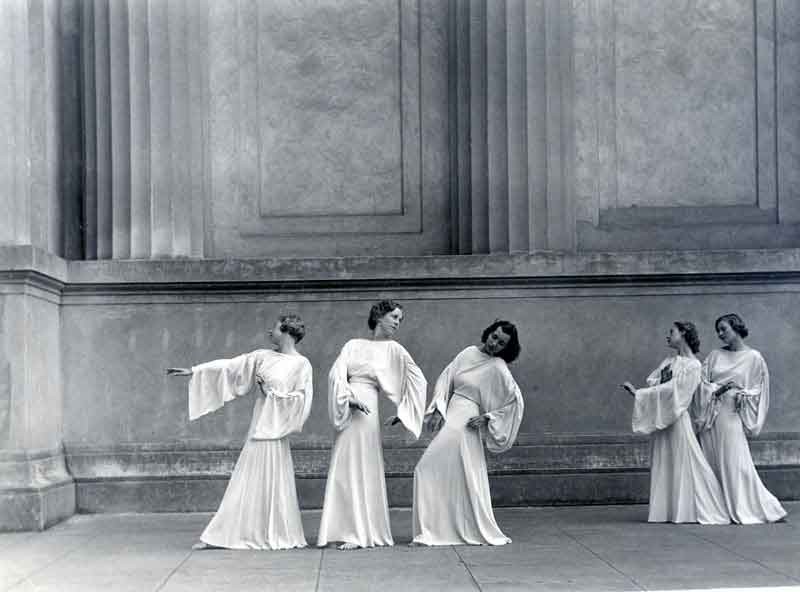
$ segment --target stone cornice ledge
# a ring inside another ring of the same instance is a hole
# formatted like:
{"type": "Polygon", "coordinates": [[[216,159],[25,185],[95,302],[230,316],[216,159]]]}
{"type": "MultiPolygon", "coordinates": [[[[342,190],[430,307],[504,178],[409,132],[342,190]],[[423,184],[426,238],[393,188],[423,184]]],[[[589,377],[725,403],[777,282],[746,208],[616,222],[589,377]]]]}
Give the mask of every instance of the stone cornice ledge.
{"type": "Polygon", "coordinates": [[[66,283],[68,271],[68,261],[41,249],[28,245],[21,246],[0,246],[0,273],[7,276],[12,275],[38,275],[60,283],[66,283]]]}
{"type": "Polygon", "coordinates": [[[63,283],[68,289],[133,284],[176,286],[191,284],[196,288],[212,289],[233,284],[289,286],[293,284],[348,285],[391,285],[493,283],[499,280],[530,283],[657,281],[693,281],[729,279],[733,281],[800,280],[800,249],[692,251],[605,252],[597,253],[538,252],[530,254],[403,257],[261,258],[67,261],[31,246],[11,247],[0,247],[0,274],[27,272],[49,277],[63,283]]]}

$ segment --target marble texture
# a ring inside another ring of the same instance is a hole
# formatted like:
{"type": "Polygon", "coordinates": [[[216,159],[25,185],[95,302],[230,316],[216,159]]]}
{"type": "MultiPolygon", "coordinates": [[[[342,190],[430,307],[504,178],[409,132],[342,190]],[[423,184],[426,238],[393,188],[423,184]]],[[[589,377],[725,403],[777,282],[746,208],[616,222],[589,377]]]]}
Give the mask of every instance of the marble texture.
{"type": "Polygon", "coordinates": [[[747,0],[674,4],[651,0],[622,0],[614,3],[616,90],[616,132],[619,173],[617,206],[643,205],[658,206],[756,204],[755,76],[754,20],[753,3],[747,0]]]}
{"type": "Polygon", "coordinates": [[[790,0],[778,0],[776,18],[778,29],[777,65],[778,89],[777,103],[778,113],[778,214],[780,222],[795,223],[800,222],[800,67],[800,5],[790,0]]]}
{"type": "Polygon", "coordinates": [[[388,254],[446,252],[450,236],[438,230],[447,220],[447,64],[446,47],[447,5],[424,1],[272,3],[261,1],[217,2],[209,4],[209,133],[211,180],[207,230],[209,248],[218,254],[253,256],[276,254],[335,255],[375,250],[388,254]],[[423,207],[428,221],[422,224],[423,207]]]}
{"type": "Polygon", "coordinates": [[[332,0],[326,2],[276,3],[256,3],[257,77],[261,82],[257,89],[260,171],[260,215],[266,217],[281,216],[395,214],[402,213],[400,101],[400,5],[396,0],[339,2],[332,0]]]}
{"type": "MultiPolygon", "coordinates": [[[[602,238],[594,231],[580,228],[580,224],[598,227],[604,212],[625,207],[748,207],[776,213],[768,224],[747,226],[725,236],[722,227],[706,241],[694,240],[688,249],[741,248],[741,244],[778,248],[794,242],[796,218],[788,214],[797,202],[788,181],[796,167],[792,156],[794,78],[793,29],[795,4],[788,2],[734,0],[727,2],[665,3],[650,1],[577,0],[573,3],[575,63],[576,215],[579,222],[579,250],[688,248],[680,245],[680,233],[663,236],[649,245],[645,230],[640,238],[619,228],[600,229],[608,235],[602,238]],[[774,228],[776,223],[787,224],[785,228],[774,228]],[[730,240],[739,234],[743,240],[730,240]]],[[[665,210],[662,223],[677,226],[665,210]]]]}

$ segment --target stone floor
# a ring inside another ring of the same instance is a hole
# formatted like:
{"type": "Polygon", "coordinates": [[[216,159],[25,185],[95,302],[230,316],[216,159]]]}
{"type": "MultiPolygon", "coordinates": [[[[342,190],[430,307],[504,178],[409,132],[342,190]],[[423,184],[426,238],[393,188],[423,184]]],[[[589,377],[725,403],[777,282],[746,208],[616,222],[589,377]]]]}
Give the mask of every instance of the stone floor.
{"type": "MultiPolygon", "coordinates": [[[[392,519],[397,547],[346,552],[317,548],[276,552],[211,550],[190,551],[210,515],[200,514],[79,515],[43,533],[0,534],[0,590],[26,591],[193,591],[358,591],[431,590],[438,592],[469,590],[666,590],[671,589],[800,590],[800,503],[787,504],[791,515],[786,523],[745,527],[647,524],[645,506],[624,506],[498,509],[497,519],[514,544],[498,548],[474,547],[408,548],[411,516],[409,510],[393,510],[392,519]]],[[[314,541],[320,512],[306,512],[304,516],[307,538],[314,541]]]]}

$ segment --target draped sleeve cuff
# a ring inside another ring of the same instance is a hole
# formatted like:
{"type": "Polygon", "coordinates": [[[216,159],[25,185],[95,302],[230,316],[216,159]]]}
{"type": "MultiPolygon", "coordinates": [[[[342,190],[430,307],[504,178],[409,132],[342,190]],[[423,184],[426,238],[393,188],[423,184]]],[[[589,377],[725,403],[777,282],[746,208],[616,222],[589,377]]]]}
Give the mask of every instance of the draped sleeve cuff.
{"type": "Polygon", "coordinates": [[[193,366],[188,388],[189,393],[189,419],[194,420],[218,409],[228,402],[238,397],[246,395],[251,392],[255,384],[256,357],[252,354],[243,354],[231,359],[221,359],[193,366]]]}
{"type": "Polygon", "coordinates": [[[350,341],[343,348],[330,370],[328,378],[328,403],[329,419],[336,430],[341,431],[349,427],[352,417],[349,404],[353,397],[348,380],[347,369],[349,352],[351,348],[350,341]]]}
{"type": "Polygon", "coordinates": [[[509,400],[505,405],[497,409],[484,413],[488,421],[482,435],[487,448],[494,453],[504,452],[511,448],[516,440],[524,411],[524,401],[520,390],[514,379],[509,377],[510,382],[507,386],[510,395],[509,400]]]}
{"type": "Polygon", "coordinates": [[[425,409],[427,390],[427,381],[421,370],[409,355],[405,355],[402,388],[402,393],[397,406],[397,416],[409,432],[413,434],[415,438],[419,438],[421,432],[425,409]]]}

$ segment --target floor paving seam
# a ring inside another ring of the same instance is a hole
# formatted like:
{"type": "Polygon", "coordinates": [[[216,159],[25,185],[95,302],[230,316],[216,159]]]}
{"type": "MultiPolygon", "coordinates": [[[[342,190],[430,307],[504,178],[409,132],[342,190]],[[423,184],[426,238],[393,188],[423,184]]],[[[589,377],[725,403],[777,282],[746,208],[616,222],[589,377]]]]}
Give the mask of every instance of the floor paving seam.
{"type": "Polygon", "coordinates": [[[76,552],[82,548],[87,546],[98,537],[87,537],[87,540],[73,548],[68,550],[54,558],[50,561],[29,573],[7,587],[6,587],[4,592],[12,592],[14,588],[16,588],[33,577],[43,572],[69,555],[76,552]]]}
{"type": "Polygon", "coordinates": [[[319,592],[320,585],[324,559],[325,553],[325,549],[323,546],[320,550],[320,559],[317,574],[315,586],[315,592],[319,592]]]}
{"type": "Polygon", "coordinates": [[[154,592],[158,592],[163,589],[172,577],[189,559],[193,554],[195,550],[190,550],[186,555],[167,575],[159,584],[155,587],[154,592]]]}
{"type": "Polygon", "coordinates": [[[460,562],[466,570],[470,577],[477,590],[481,592],[482,588],[477,580],[466,562],[455,546],[451,546],[451,549],[454,551],[460,562]]]}
{"type": "Polygon", "coordinates": [[[648,590],[645,586],[639,582],[631,575],[623,571],[606,559],[597,553],[589,546],[581,541],[575,536],[560,527],[556,525],[557,529],[574,542],[581,547],[586,550],[595,557],[628,580],[641,591],[648,590]]]}
{"type": "Polygon", "coordinates": [[[795,582],[800,583],[800,579],[792,575],[773,568],[754,558],[742,554],[716,541],[707,538],[695,532],[690,532],[691,535],[716,546],[730,553],[740,559],[756,564],[770,572],[787,578],[795,582]]]}

